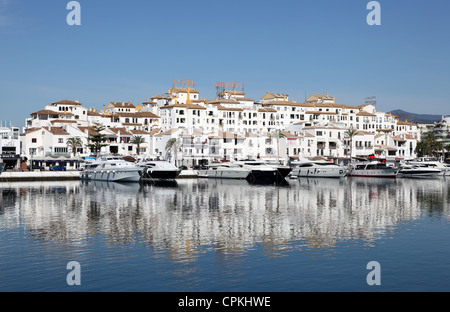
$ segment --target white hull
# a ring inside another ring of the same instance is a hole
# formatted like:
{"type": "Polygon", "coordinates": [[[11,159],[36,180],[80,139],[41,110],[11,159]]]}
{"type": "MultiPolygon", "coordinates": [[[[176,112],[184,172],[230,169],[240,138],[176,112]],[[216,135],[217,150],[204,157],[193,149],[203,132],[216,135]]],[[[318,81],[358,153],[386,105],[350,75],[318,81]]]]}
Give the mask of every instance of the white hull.
{"type": "Polygon", "coordinates": [[[439,176],[443,176],[444,172],[439,169],[423,167],[414,166],[412,167],[406,167],[399,171],[398,177],[411,178],[435,178],[439,176]]]}
{"type": "Polygon", "coordinates": [[[385,164],[379,163],[376,161],[371,161],[373,162],[356,164],[351,170],[349,174],[350,176],[359,177],[368,177],[389,178],[396,178],[398,174],[399,169],[397,168],[387,167],[385,164]]]}
{"type": "Polygon", "coordinates": [[[370,170],[372,169],[360,170],[354,170],[356,169],[352,170],[350,174],[351,176],[364,177],[386,177],[393,178],[397,176],[397,170],[393,169],[376,169],[370,170]]]}
{"type": "Polygon", "coordinates": [[[316,177],[333,178],[337,178],[344,177],[347,173],[346,169],[344,168],[316,168],[312,167],[314,168],[294,168],[290,175],[294,178],[299,177],[316,177]]]}
{"type": "Polygon", "coordinates": [[[81,179],[86,180],[100,181],[115,182],[139,182],[141,177],[139,173],[141,169],[136,168],[136,169],[109,170],[85,171],[81,173],[81,179]]]}
{"type": "Polygon", "coordinates": [[[408,163],[408,164],[418,166],[422,168],[433,169],[437,169],[441,171],[437,175],[439,176],[450,176],[450,167],[447,167],[447,165],[437,161],[413,161],[408,163]]]}
{"type": "Polygon", "coordinates": [[[229,179],[246,179],[251,171],[241,170],[206,170],[204,171],[198,171],[198,176],[201,178],[210,178],[229,179]]]}

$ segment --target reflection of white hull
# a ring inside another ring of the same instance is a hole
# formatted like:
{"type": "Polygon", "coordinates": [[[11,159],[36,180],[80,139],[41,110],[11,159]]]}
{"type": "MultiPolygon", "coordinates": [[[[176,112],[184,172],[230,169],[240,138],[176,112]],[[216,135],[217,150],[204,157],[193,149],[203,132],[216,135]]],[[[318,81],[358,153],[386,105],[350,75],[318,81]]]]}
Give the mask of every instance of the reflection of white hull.
{"type": "Polygon", "coordinates": [[[225,169],[221,170],[204,170],[198,171],[198,176],[201,178],[210,178],[229,179],[246,179],[250,172],[249,170],[238,170],[228,169],[225,169]]]}
{"type": "Polygon", "coordinates": [[[139,172],[143,169],[139,168],[128,168],[130,169],[110,170],[99,170],[85,171],[81,173],[81,179],[86,180],[104,181],[115,182],[139,182],[140,178],[139,172]]]}
{"type": "Polygon", "coordinates": [[[291,173],[291,177],[295,178],[298,177],[316,177],[337,178],[343,177],[345,176],[347,172],[345,168],[341,167],[333,168],[320,168],[312,167],[310,168],[295,168],[291,173]]]}

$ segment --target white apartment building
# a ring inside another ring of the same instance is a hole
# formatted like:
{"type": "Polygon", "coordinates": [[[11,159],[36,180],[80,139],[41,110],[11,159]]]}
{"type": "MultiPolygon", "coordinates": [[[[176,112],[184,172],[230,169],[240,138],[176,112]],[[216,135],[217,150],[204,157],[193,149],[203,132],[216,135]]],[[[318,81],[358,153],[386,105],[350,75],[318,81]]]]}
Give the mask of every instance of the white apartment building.
{"type": "Polygon", "coordinates": [[[22,136],[23,152],[28,155],[43,157],[73,155],[73,151],[66,145],[69,137],[81,137],[84,146],[77,148],[76,154],[81,157],[89,155],[90,151],[87,147],[89,135],[94,124],[104,125],[108,146],[101,152],[124,155],[143,155],[162,158],[173,157],[173,153],[168,153],[165,147],[170,138],[179,138],[182,143],[177,158],[189,165],[221,160],[229,160],[243,158],[268,158],[279,157],[285,161],[306,157],[346,158],[351,157],[365,157],[372,155],[389,158],[414,158],[417,142],[420,138],[420,130],[417,124],[399,120],[396,116],[377,111],[374,105],[350,106],[336,103],[335,98],[325,94],[312,95],[303,103],[296,102],[285,93],[268,92],[257,102],[247,97],[244,91],[224,90],[213,100],[202,99],[199,92],[193,88],[172,87],[165,95],[158,94],[136,106],[129,102],[111,102],[99,111],[93,108],[88,109],[78,102],[65,100],[53,103],[34,113],[26,121],[25,131],[22,136]],[[145,139],[139,150],[131,141],[137,134],[145,139]],[[357,134],[350,140],[344,136],[347,129],[357,129],[357,134]],[[278,140],[274,136],[276,132],[284,133],[278,140]]]}
{"type": "Polygon", "coordinates": [[[20,129],[11,125],[8,126],[6,122],[0,122],[0,160],[5,164],[5,168],[8,169],[19,168],[20,164],[21,147],[19,135],[20,133],[20,129]]]}

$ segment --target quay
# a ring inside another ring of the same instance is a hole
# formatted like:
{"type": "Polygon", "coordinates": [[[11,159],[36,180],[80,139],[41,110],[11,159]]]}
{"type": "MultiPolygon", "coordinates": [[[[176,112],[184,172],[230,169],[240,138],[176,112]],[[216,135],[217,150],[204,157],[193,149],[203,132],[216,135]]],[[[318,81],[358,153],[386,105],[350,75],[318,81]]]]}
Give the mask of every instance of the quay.
{"type": "Polygon", "coordinates": [[[80,180],[80,171],[64,171],[60,172],[48,171],[7,171],[0,174],[0,182],[8,182],[29,181],[27,182],[34,181],[55,181],[76,180],[80,180]]]}
{"type": "MultiPolygon", "coordinates": [[[[0,182],[16,182],[25,181],[29,182],[34,181],[58,181],[77,180],[81,180],[80,175],[81,171],[72,171],[22,171],[8,171],[0,173],[0,182]]],[[[198,174],[197,170],[183,170],[178,177],[178,179],[197,178],[198,174]]]]}

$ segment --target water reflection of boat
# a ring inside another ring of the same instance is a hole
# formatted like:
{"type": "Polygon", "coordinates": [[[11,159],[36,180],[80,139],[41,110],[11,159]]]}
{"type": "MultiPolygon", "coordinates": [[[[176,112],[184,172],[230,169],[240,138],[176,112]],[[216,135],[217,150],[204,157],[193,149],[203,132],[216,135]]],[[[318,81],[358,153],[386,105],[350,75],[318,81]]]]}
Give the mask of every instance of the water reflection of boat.
{"type": "Polygon", "coordinates": [[[178,182],[174,179],[164,180],[154,180],[148,179],[146,180],[144,179],[140,181],[143,186],[148,185],[160,187],[176,187],[178,186],[178,182]]]}

